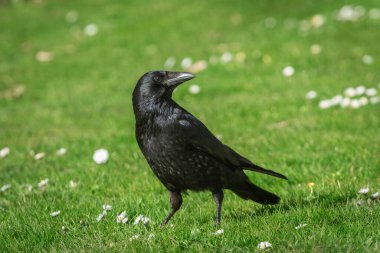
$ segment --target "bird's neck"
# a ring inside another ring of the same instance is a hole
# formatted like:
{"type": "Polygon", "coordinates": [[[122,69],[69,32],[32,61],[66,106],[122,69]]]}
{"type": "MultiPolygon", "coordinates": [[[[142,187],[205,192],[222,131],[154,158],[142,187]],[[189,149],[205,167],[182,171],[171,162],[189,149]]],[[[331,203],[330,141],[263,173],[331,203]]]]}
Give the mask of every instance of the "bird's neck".
{"type": "Polygon", "coordinates": [[[133,101],[133,105],[136,118],[136,121],[143,120],[151,119],[155,117],[164,117],[172,115],[178,113],[178,111],[182,109],[179,105],[170,98],[156,98],[147,97],[141,98],[133,101]]]}

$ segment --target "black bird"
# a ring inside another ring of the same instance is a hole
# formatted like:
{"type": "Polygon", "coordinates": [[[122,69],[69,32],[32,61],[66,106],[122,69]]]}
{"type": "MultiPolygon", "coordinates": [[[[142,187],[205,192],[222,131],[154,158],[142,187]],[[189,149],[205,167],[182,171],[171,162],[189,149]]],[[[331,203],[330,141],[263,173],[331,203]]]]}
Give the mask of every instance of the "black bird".
{"type": "Polygon", "coordinates": [[[172,100],[172,92],[178,85],[195,77],[192,73],[185,72],[152,71],[143,75],[138,81],[133,93],[133,106],[136,122],[136,139],[142,152],[154,173],[170,193],[171,210],[160,226],[165,225],[180,207],[182,203],[181,192],[188,190],[199,191],[207,190],[211,191],[217,206],[216,225],[220,224],[221,209],[223,198],[223,189],[229,189],[243,199],[248,199],[263,204],[275,204],[281,201],[279,197],[253,184],[244,173],[244,169],[258,172],[285,179],[286,177],[276,172],[268,170],[254,164],[224,144],[215,137],[202,122],[172,100]]]}

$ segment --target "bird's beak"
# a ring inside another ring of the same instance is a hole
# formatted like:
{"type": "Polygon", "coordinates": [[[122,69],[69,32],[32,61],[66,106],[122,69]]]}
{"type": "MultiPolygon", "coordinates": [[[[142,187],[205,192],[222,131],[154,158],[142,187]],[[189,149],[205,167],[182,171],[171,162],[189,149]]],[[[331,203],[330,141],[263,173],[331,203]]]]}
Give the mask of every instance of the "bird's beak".
{"type": "Polygon", "coordinates": [[[170,87],[175,87],[182,83],[192,79],[195,78],[195,75],[191,73],[187,72],[173,72],[169,75],[169,79],[167,81],[167,86],[170,87]]]}

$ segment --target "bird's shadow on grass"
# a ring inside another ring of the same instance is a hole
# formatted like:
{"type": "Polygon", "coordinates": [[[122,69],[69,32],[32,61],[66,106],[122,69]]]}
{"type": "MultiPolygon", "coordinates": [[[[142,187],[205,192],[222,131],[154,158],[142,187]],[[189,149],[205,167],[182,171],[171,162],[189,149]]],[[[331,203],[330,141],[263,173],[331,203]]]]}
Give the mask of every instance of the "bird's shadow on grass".
{"type": "Polygon", "coordinates": [[[326,194],[322,194],[317,196],[312,197],[308,197],[301,199],[292,199],[286,202],[282,203],[278,205],[262,205],[254,210],[249,210],[245,209],[239,212],[228,213],[230,217],[237,220],[242,219],[249,217],[256,217],[272,215],[278,213],[286,213],[293,210],[303,209],[317,206],[320,208],[326,208],[343,205],[347,205],[350,201],[350,196],[345,196],[326,194]]]}

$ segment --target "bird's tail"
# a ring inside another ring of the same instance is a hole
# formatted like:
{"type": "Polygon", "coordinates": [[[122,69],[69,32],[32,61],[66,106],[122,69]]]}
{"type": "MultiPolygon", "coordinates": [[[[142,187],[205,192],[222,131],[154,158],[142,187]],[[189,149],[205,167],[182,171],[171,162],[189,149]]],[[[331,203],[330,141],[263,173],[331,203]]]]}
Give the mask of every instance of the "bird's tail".
{"type": "Polygon", "coordinates": [[[249,164],[248,162],[243,162],[242,165],[244,168],[245,169],[249,170],[254,171],[265,174],[280,178],[287,180],[287,177],[281,174],[274,171],[263,168],[257,165],[252,163],[249,160],[249,164]]]}
{"type": "Polygon", "coordinates": [[[239,185],[240,186],[231,188],[232,191],[240,197],[244,199],[249,199],[258,203],[267,205],[276,204],[280,201],[280,197],[276,196],[276,195],[265,190],[255,185],[247,180],[243,184],[239,184],[239,185]]]}

